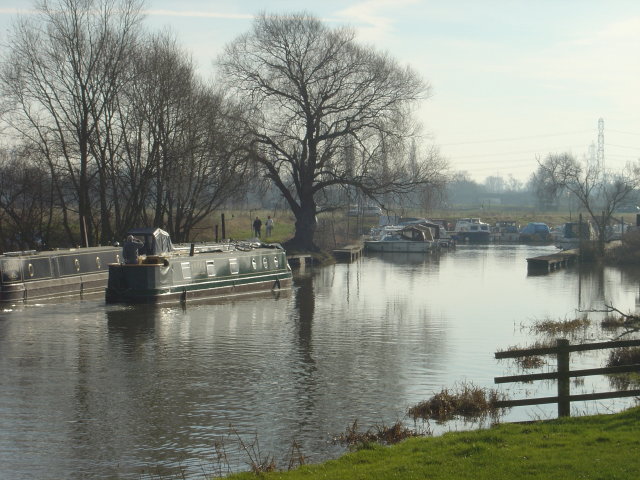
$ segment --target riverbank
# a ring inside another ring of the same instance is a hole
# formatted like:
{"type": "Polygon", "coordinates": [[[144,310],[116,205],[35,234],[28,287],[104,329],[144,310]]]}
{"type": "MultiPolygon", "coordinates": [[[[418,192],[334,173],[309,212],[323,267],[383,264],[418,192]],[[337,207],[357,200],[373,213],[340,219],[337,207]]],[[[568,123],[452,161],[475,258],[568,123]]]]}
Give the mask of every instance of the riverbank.
{"type": "MultiPolygon", "coordinates": [[[[640,406],[615,414],[568,418],[520,424],[501,424],[485,430],[449,433],[436,437],[412,438],[393,446],[366,445],[357,452],[347,454],[338,459],[321,464],[304,466],[288,472],[261,473],[259,477],[267,480],[364,479],[430,479],[447,480],[474,479],[511,480],[515,478],[567,480],[584,479],[636,479],[640,474],[640,439],[637,428],[640,418],[640,406]]],[[[235,480],[257,478],[254,473],[245,472],[228,477],[235,480]]]]}

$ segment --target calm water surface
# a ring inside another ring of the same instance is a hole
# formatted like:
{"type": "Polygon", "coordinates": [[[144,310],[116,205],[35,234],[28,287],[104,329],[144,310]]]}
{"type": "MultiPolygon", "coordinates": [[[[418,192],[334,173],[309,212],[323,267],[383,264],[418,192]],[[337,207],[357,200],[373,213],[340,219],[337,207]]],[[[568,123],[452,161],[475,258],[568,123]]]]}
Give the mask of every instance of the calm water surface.
{"type": "MultiPolygon", "coordinates": [[[[234,469],[246,469],[247,455],[234,451],[239,439],[283,463],[294,440],[312,463],[343,453],[331,440],[356,420],[360,426],[390,425],[405,417],[406,409],[442,390],[467,382],[494,389],[493,377],[515,373],[510,363],[495,361],[493,352],[513,346],[527,346],[541,338],[529,329],[535,321],[571,319],[580,314],[577,310],[600,309],[608,302],[623,311],[635,311],[639,301],[640,271],[611,268],[583,270],[573,267],[540,276],[527,276],[526,258],[555,251],[551,246],[464,246],[437,256],[406,254],[367,256],[353,264],[338,264],[297,275],[292,292],[232,301],[167,308],[137,308],[104,304],[102,297],[6,307],[0,316],[0,477],[16,479],[156,478],[156,474],[200,479],[217,471],[214,444],[222,442],[234,469]]],[[[554,385],[499,385],[499,390],[517,398],[553,391],[554,385]]],[[[554,407],[521,407],[512,410],[504,420],[554,417],[554,407]]],[[[624,408],[625,403],[573,404],[575,413],[594,413],[624,408]]],[[[580,340],[610,339],[614,334],[593,327],[580,340]]],[[[603,359],[588,353],[575,360],[576,365],[599,366],[603,359]]],[[[588,392],[609,387],[588,378],[580,388],[588,392]]],[[[437,433],[465,425],[421,425],[437,433]]]]}

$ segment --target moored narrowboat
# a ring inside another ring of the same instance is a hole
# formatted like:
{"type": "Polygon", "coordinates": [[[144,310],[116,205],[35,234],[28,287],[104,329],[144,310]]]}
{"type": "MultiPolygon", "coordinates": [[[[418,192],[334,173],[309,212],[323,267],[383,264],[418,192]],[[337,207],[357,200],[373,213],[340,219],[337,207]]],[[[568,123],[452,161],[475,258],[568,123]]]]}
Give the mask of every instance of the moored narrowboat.
{"type": "Polygon", "coordinates": [[[109,265],[109,274],[105,297],[107,303],[171,303],[196,299],[207,299],[290,288],[292,283],[292,273],[289,267],[284,249],[278,244],[264,244],[260,242],[227,242],[223,243],[176,245],[172,244],[167,233],[159,229],[141,229],[128,232],[141,244],[140,258],[131,263],[114,263],[109,265]]]}
{"type": "Polygon", "coordinates": [[[82,294],[102,291],[107,283],[108,271],[107,265],[121,260],[121,248],[108,246],[106,247],[97,247],[62,249],[41,252],[31,251],[8,252],[0,256],[0,302],[8,302],[39,299],[82,294]]]}

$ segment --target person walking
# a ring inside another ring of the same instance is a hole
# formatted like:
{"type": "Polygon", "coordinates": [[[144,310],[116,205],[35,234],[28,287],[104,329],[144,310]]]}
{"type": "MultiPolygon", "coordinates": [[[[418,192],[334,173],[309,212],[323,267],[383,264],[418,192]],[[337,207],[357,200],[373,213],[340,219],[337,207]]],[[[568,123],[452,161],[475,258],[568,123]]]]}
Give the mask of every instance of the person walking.
{"type": "Polygon", "coordinates": [[[256,217],[253,223],[253,228],[255,237],[260,238],[261,236],[261,231],[262,221],[258,218],[260,217],[256,217]]]}
{"type": "Polygon", "coordinates": [[[268,219],[267,219],[265,224],[266,228],[266,236],[267,238],[271,236],[274,223],[273,218],[272,220],[271,216],[268,216],[268,219]]]}

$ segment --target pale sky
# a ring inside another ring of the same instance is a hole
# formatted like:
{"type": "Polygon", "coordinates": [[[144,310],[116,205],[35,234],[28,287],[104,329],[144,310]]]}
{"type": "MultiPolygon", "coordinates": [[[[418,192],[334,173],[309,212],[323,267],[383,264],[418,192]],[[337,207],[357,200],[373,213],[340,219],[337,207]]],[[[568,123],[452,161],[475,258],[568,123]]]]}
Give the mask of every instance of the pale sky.
{"type": "MultiPolygon", "coordinates": [[[[148,0],[146,26],[152,30],[168,27],[175,33],[184,48],[192,53],[203,76],[213,76],[213,62],[226,43],[250,29],[253,16],[261,12],[276,14],[306,11],[333,25],[349,25],[356,29],[359,41],[378,50],[388,52],[402,64],[411,66],[432,86],[432,96],[420,106],[419,117],[430,140],[448,160],[453,171],[468,171],[474,180],[481,182],[489,175],[513,176],[524,182],[537,167],[536,159],[552,153],[569,152],[582,159],[598,141],[598,118],[604,119],[604,158],[607,169],[619,171],[628,163],[640,159],[640,27],[640,0],[326,0],[315,2],[294,0],[148,0]]],[[[29,0],[0,0],[0,42],[4,42],[7,29],[18,11],[26,13],[32,4],[29,0]]]]}

